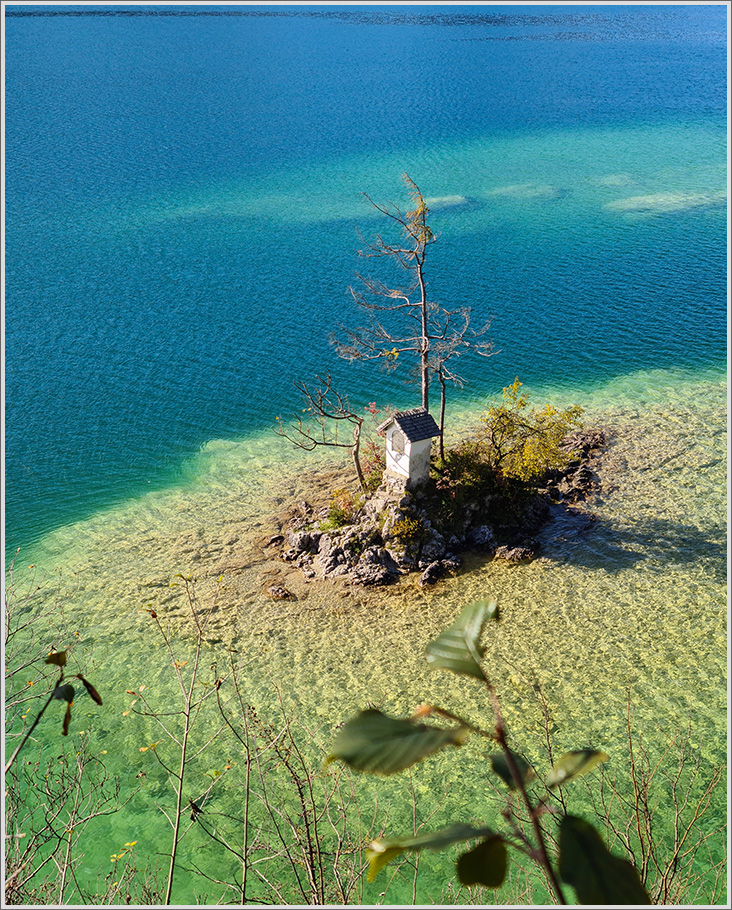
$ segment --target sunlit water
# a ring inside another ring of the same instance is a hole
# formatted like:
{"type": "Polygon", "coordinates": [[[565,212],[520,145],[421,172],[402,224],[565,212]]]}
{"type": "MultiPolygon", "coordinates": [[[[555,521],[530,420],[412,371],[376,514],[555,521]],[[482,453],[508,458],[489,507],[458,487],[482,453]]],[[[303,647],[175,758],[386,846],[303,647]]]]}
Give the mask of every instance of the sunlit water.
{"type": "MultiPolygon", "coordinates": [[[[89,832],[80,877],[89,885],[127,841],[148,857],[167,850],[167,824],[152,803],[171,799],[145,746],[158,739],[155,727],[128,713],[132,691],[146,685],[159,706],[169,706],[175,690],[170,663],[146,609],[154,609],[188,650],[187,604],[173,576],[193,575],[204,605],[220,590],[207,644],[206,668],[232,643],[247,659],[246,696],[265,716],[275,716],[274,679],[287,706],[329,739],[334,725],[368,703],[404,715],[426,700],[484,719],[489,705],[468,681],[426,671],[423,648],[469,601],[488,595],[500,601],[504,620],[486,636],[486,664],[517,740],[541,766],[541,717],[531,684],[539,681],[551,707],[557,748],[603,747],[623,772],[627,702],[654,749],[692,717],[692,746],[707,764],[723,762],[726,750],[725,127],[722,95],[724,42],[718,17],[670,9],[665,13],[583,12],[579,19],[420,21],[383,10],[386,20],[310,18],[33,18],[8,20],[7,540],[21,585],[43,579],[43,596],[57,585],[80,650],[91,654],[104,708],[77,700],[71,736],[86,729],[128,787],[144,769],[147,783],[132,805],[89,832]],[[338,321],[354,322],[346,290],[358,266],[356,224],[367,234],[381,226],[360,193],[401,201],[404,169],[424,188],[440,238],[430,264],[431,289],[440,302],[473,305],[478,319],[492,318],[497,357],[464,366],[469,385],[450,399],[450,433],[459,439],[488,399],[519,374],[536,400],[584,406],[587,423],[610,430],[590,531],[559,523],[545,529],[541,559],[519,568],[477,558],[429,592],[409,580],[370,593],[304,580],[263,546],[292,502],[329,492],[322,461],[292,450],[270,432],[275,417],[298,409],[291,382],[331,367],[355,404],[415,404],[403,373],[385,374],[336,362],[326,338],[338,321]],[[297,599],[275,602],[265,591],[274,582],[287,585],[297,599]],[[388,76],[403,93],[400,106],[380,88],[388,76]],[[392,62],[397,47],[407,60],[396,74],[392,62]]],[[[431,759],[413,773],[420,819],[435,809],[447,782],[449,794],[429,826],[470,819],[501,824],[494,804],[482,815],[485,761],[481,742],[431,759]]],[[[402,775],[377,787],[393,805],[389,831],[412,830],[407,782],[402,775]]],[[[419,899],[437,901],[452,866],[448,858],[426,855],[421,866],[419,899]]],[[[182,844],[184,861],[221,862],[194,832],[182,844]]],[[[242,785],[225,776],[215,794],[220,808],[237,803],[242,785]]],[[[194,767],[194,780],[233,757],[212,751],[194,767]]],[[[411,884],[393,883],[384,900],[411,901],[411,884]]],[[[183,874],[173,900],[192,901],[193,880],[183,874]]],[[[359,798],[366,813],[375,785],[364,780],[359,798]]],[[[385,883],[377,879],[363,900],[377,901],[385,883]]],[[[724,816],[725,794],[718,792],[713,817],[724,816]]],[[[41,735],[51,743],[58,731],[50,722],[41,735]]]]}
{"type": "MultiPolygon", "coordinates": [[[[486,667],[497,685],[510,727],[525,748],[540,753],[541,714],[531,686],[538,680],[552,709],[556,748],[595,746],[609,750],[620,772],[627,755],[624,734],[629,691],[634,720],[656,746],[692,719],[692,746],[710,766],[724,761],[726,724],[725,475],[725,388],[721,378],[648,373],[631,376],[579,397],[590,423],[610,428],[612,441],[601,463],[602,490],[589,506],[599,519],[587,532],[557,522],[545,530],[543,557],[520,568],[481,559],[470,560],[463,572],[425,593],[411,579],[379,592],[342,589],[329,583],[304,581],[293,568],[270,557],[262,542],[277,529],[277,509],[312,492],[296,458],[273,473],[262,463],[256,484],[251,469],[271,440],[215,446],[198,460],[198,483],[185,490],[155,493],[47,536],[36,552],[39,565],[62,564],[64,580],[72,587],[66,610],[83,646],[91,648],[105,699],[104,711],[79,703],[78,731],[91,722],[96,742],[121,757],[128,774],[146,768],[149,788],[157,778],[154,764],[138,751],[160,736],[129,713],[131,697],[125,693],[145,685],[161,706],[168,705],[175,689],[171,668],[146,608],[151,607],[175,628],[188,609],[179,588],[169,588],[177,570],[194,576],[204,605],[222,579],[205,659],[226,660],[216,641],[233,642],[250,662],[245,674],[246,697],[265,715],[274,712],[275,694],[269,675],[282,686],[285,702],[300,716],[322,727],[325,740],[335,724],[369,703],[404,716],[423,700],[450,707],[473,718],[486,717],[489,706],[471,683],[426,670],[424,645],[454,618],[462,605],[484,596],[497,597],[504,621],[487,635],[486,667]],[[265,588],[274,581],[285,584],[298,599],[284,602],[269,599],[265,588]]],[[[451,781],[449,797],[437,821],[447,824],[457,812],[474,819],[484,774],[469,773],[484,750],[477,741],[459,753],[433,759],[415,772],[423,813],[431,811],[430,796],[451,781]]],[[[164,829],[124,812],[110,822],[111,841],[157,841],[164,829]]],[[[432,859],[424,863],[425,893],[437,898],[450,864],[432,859]]],[[[396,800],[408,796],[404,777],[380,786],[396,800]]],[[[203,762],[208,771],[232,757],[213,750],[203,762]]],[[[99,859],[92,847],[87,869],[91,876],[99,859]]],[[[390,900],[407,899],[412,892],[396,888],[390,900]]],[[[218,798],[226,804],[226,780],[218,798]]],[[[724,809],[720,792],[715,817],[724,809]]]]}

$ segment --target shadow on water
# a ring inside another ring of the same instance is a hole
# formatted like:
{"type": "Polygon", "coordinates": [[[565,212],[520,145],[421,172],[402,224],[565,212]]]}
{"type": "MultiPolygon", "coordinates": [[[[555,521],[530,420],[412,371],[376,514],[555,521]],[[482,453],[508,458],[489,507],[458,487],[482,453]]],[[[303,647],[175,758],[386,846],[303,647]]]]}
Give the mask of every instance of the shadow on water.
{"type": "Polygon", "coordinates": [[[662,567],[696,564],[722,583],[726,578],[726,530],[721,524],[701,528],[694,525],[656,517],[626,523],[598,517],[589,512],[572,507],[556,505],[552,507],[552,519],[540,536],[542,552],[556,563],[601,570],[614,574],[644,562],[662,567]]]}

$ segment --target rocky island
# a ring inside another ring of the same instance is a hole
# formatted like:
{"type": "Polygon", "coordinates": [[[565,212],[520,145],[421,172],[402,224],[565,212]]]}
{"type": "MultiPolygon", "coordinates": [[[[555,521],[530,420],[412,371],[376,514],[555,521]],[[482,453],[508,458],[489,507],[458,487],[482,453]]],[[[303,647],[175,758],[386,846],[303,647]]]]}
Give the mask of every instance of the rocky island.
{"type": "MultiPolygon", "coordinates": [[[[479,493],[466,501],[453,488],[446,493],[433,478],[411,490],[406,478],[388,470],[384,472],[382,482],[371,495],[358,497],[339,490],[332,498],[330,505],[320,506],[301,501],[293,507],[283,527],[267,541],[268,547],[277,551],[281,559],[298,567],[306,579],[329,579],[360,586],[388,585],[411,573],[419,573],[418,584],[423,587],[435,584],[441,577],[459,570],[464,552],[478,552],[492,558],[518,563],[532,560],[539,552],[537,533],[560,512],[589,527],[596,517],[582,505],[599,487],[598,466],[609,434],[604,429],[578,430],[566,436],[559,446],[563,464],[546,471],[525,495],[507,506],[505,492],[478,486],[472,491],[479,493]]],[[[274,585],[268,592],[273,597],[289,597],[287,589],[274,585]]]]}

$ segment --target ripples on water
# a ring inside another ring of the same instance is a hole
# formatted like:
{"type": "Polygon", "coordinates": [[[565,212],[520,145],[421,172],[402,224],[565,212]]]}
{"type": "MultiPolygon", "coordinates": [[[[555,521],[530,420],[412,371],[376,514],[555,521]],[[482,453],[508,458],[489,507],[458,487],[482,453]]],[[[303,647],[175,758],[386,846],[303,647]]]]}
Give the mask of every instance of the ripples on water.
{"type": "MultiPolygon", "coordinates": [[[[284,684],[284,700],[310,723],[323,724],[326,737],[333,724],[369,703],[403,715],[425,700],[464,711],[469,717],[485,717],[489,707],[466,680],[424,671],[423,648],[470,600],[495,595],[504,611],[501,625],[487,633],[486,665],[498,688],[510,727],[523,747],[545,765],[541,749],[542,714],[531,687],[539,682],[551,707],[556,748],[591,746],[606,748],[621,775],[627,758],[624,737],[628,692],[635,720],[653,749],[692,718],[692,747],[711,764],[725,760],[726,603],[725,598],[725,389],[717,377],[702,381],[648,372],[585,394],[588,422],[610,427],[612,440],[601,466],[602,491],[590,506],[599,518],[589,531],[559,522],[545,530],[543,556],[528,566],[514,567],[473,558],[459,575],[426,592],[415,587],[414,578],[379,592],[344,591],[329,584],[308,584],[289,566],[267,558],[261,542],[276,529],[271,518],[290,502],[308,494],[309,482],[296,457],[275,471],[264,453],[268,442],[218,443],[191,465],[198,481],[188,489],[153,494],[48,536],[34,557],[40,566],[63,565],[62,579],[72,590],[67,608],[103,670],[106,709],[93,715],[96,740],[132,753],[155,732],[122,715],[130,700],[124,691],[145,684],[161,699],[173,684],[144,606],[153,606],[165,621],[181,622],[186,610],[180,594],[167,586],[176,570],[195,574],[204,603],[223,578],[211,640],[233,641],[251,664],[246,676],[247,697],[265,713],[273,710],[274,696],[268,673],[284,684]],[[273,602],[263,591],[275,579],[297,593],[296,602],[273,602]]],[[[415,772],[423,799],[454,781],[439,821],[470,813],[483,795],[480,743],[434,759],[415,772]]],[[[393,825],[399,825],[405,792],[402,778],[383,784],[394,803],[393,825]]],[[[119,835],[136,827],[122,816],[112,823],[119,835]]],[[[445,873],[435,858],[426,881],[445,873]]]]}
{"type": "MultiPolygon", "coordinates": [[[[285,697],[308,722],[329,728],[368,702],[402,714],[427,699],[482,717],[487,709],[466,681],[425,673],[423,646],[473,598],[497,596],[505,619],[487,635],[487,666],[499,689],[512,730],[530,755],[541,753],[541,715],[531,687],[534,673],[551,703],[558,747],[604,747],[623,768],[626,694],[654,749],[692,713],[693,748],[708,761],[724,760],[726,731],[725,468],[725,168],[724,29],[708,9],[667,7],[641,14],[616,11],[534,14],[371,10],[172,11],[135,19],[126,10],[8,19],[7,405],[9,551],[22,544],[17,574],[58,572],[70,619],[98,665],[105,710],[75,717],[109,751],[112,770],[133,775],[154,732],[127,715],[128,690],[147,684],[163,703],[173,695],[168,668],[143,608],[151,605],[178,629],[186,610],[170,579],[178,571],[196,575],[204,601],[223,577],[213,639],[235,643],[250,661],[247,696],[266,713],[274,700],[265,670],[286,684],[285,697]],[[423,187],[442,237],[430,266],[431,291],[442,303],[471,303],[480,318],[494,317],[492,335],[502,355],[465,372],[471,383],[450,416],[457,429],[518,373],[539,399],[582,404],[593,420],[612,429],[592,531],[559,524],[546,530],[543,558],[518,568],[478,560],[428,593],[410,581],[375,594],[307,584],[261,552],[276,513],[307,493],[312,463],[275,445],[267,427],[293,409],[292,383],[331,363],[355,402],[413,403],[404,378],[336,364],[326,342],[335,322],[352,320],[346,289],[358,265],[356,228],[378,229],[361,191],[380,201],[401,198],[404,169],[423,187]],[[262,593],[274,577],[296,590],[297,602],[273,602],[262,593]]],[[[425,813],[448,780],[450,797],[433,826],[471,815],[485,794],[483,750],[476,743],[419,767],[414,780],[425,813]]],[[[99,826],[80,875],[92,881],[116,848],[135,838],[150,853],[166,834],[147,798],[164,786],[151,767],[146,800],[99,826]]],[[[382,784],[393,805],[393,831],[410,824],[403,778],[382,784]]],[[[426,897],[435,898],[449,861],[426,856],[426,897]]]]}

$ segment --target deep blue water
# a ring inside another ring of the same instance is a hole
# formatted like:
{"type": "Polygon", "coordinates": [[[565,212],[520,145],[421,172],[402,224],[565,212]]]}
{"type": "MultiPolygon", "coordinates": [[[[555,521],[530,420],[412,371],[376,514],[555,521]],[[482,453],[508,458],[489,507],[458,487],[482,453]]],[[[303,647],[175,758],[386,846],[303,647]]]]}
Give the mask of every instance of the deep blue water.
{"type": "Polygon", "coordinates": [[[406,169],[428,197],[464,196],[461,205],[434,204],[433,226],[442,233],[427,270],[436,300],[473,306],[478,319],[493,317],[492,336],[502,355],[464,366],[468,400],[482,401],[518,375],[530,385],[572,389],[638,370],[722,367],[725,357],[726,271],[726,6],[406,7],[219,7],[204,5],[178,8],[6,7],[6,549],[28,545],[48,530],[151,488],[181,481],[183,461],[210,439],[254,437],[272,425],[276,415],[298,408],[291,382],[330,368],[353,401],[417,404],[406,374],[338,362],[327,342],[336,322],[357,323],[347,290],[359,267],[357,225],[367,233],[381,227],[361,195],[406,202],[399,175],[406,169]]]}

